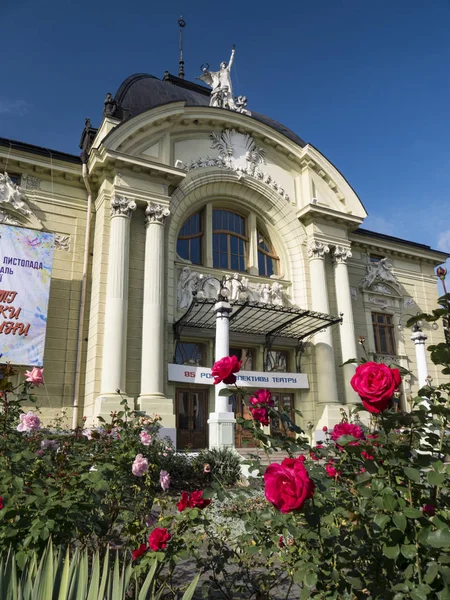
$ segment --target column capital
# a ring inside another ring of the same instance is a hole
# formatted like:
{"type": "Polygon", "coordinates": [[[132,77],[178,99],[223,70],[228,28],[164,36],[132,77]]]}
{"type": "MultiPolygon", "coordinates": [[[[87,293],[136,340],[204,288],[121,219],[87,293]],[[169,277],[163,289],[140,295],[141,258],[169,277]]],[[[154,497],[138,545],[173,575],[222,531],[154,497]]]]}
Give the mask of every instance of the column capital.
{"type": "Polygon", "coordinates": [[[326,254],[330,253],[330,249],[328,245],[317,241],[313,241],[308,244],[307,252],[310,259],[324,259],[326,254]]]}
{"type": "Polygon", "coordinates": [[[332,253],[333,258],[336,264],[339,264],[346,263],[348,259],[352,257],[352,253],[350,249],[350,248],[342,246],[335,246],[332,253]]]}
{"type": "Polygon", "coordinates": [[[169,208],[162,206],[164,205],[148,202],[145,212],[145,221],[146,225],[153,223],[164,225],[167,218],[170,214],[169,208]]]}
{"type": "Polygon", "coordinates": [[[111,218],[116,217],[120,217],[131,218],[132,212],[135,210],[137,206],[135,201],[125,197],[121,196],[113,196],[110,201],[110,214],[111,218]]]}
{"type": "Polygon", "coordinates": [[[424,345],[426,340],[428,339],[428,336],[422,331],[415,331],[417,332],[413,332],[410,339],[414,342],[415,345],[424,345]]]}

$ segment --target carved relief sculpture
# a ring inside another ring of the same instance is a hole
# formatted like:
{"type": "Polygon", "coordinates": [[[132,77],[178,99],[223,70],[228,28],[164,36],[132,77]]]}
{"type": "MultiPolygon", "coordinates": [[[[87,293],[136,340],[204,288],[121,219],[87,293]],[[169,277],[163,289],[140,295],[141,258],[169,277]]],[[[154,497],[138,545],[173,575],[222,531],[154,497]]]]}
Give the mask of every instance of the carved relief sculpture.
{"type": "Polygon", "coordinates": [[[176,166],[187,171],[209,167],[213,167],[225,169],[236,172],[239,178],[250,176],[268,185],[287,201],[289,201],[289,196],[284,190],[282,186],[272,179],[271,175],[262,170],[261,166],[265,164],[265,149],[256,145],[253,137],[249,134],[242,134],[233,129],[226,129],[219,134],[213,132],[210,134],[211,144],[211,149],[216,150],[220,156],[216,157],[200,157],[186,164],[179,160],[176,161],[176,166]]]}
{"type": "MultiPolygon", "coordinates": [[[[288,306],[290,302],[288,298],[283,285],[276,281],[271,284],[267,283],[259,284],[250,283],[247,277],[235,273],[232,277],[228,275],[225,276],[225,286],[230,292],[229,297],[231,302],[238,301],[246,301],[255,302],[275,306],[288,306]]],[[[192,271],[190,267],[186,266],[181,269],[177,285],[177,303],[179,309],[186,309],[190,306],[195,293],[199,299],[211,299],[216,300],[218,296],[220,286],[217,280],[195,271],[192,271]]]]}
{"type": "Polygon", "coordinates": [[[112,217],[123,216],[121,217],[131,218],[132,213],[136,208],[137,206],[134,200],[131,200],[125,197],[113,196],[110,201],[110,216],[112,217]]]}
{"type": "Polygon", "coordinates": [[[319,258],[323,259],[330,251],[329,246],[320,242],[315,241],[308,245],[307,253],[310,259],[319,258]]]}
{"type": "Polygon", "coordinates": [[[344,247],[340,246],[336,246],[334,249],[333,253],[333,257],[336,263],[345,263],[348,259],[352,257],[352,253],[349,248],[344,247]]]}
{"type": "Polygon", "coordinates": [[[42,223],[31,210],[25,201],[26,197],[21,187],[13,182],[6,172],[3,174],[0,173],[0,223],[14,225],[19,225],[25,216],[25,218],[38,223],[39,228],[42,228],[42,223]]]}
{"type": "MultiPolygon", "coordinates": [[[[369,263],[366,267],[366,274],[359,284],[359,288],[363,290],[374,289],[373,285],[378,282],[382,284],[386,283],[394,288],[397,293],[399,292],[400,286],[396,278],[392,272],[392,264],[386,257],[377,262],[369,263]]],[[[383,291],[380,293],[391,293],[388,287],[384,286],[387,291],[383,291]]]]}
{"type": "Polygon", "coordinates": [[[54,245],[55,249],[65,251],[69,251],[70,249],[70,235],[67,235],[59,233],[55,233],[54,236],[54,245]]]}

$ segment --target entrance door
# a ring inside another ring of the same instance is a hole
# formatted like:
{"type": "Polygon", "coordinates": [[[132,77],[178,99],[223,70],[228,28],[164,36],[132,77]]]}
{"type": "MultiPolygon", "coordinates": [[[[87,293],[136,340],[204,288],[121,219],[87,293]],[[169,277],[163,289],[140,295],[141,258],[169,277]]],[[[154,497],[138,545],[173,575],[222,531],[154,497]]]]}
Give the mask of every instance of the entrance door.
{"type": "Polygon", "coordinates": [[[203,449],[207,447],[207,391],[203,390],[189,389],[176,389],[176,396],[177,434],[177,448],[182,449],[203,449]]]}
{"type": "MultiPolygon", "coordinates": [[[[294,394],[271,394],[274,401],[275,408],[283,410],[288,413],[291,420],[295,423],[294,400],[294,394]]],[[[286,434],[290,437],[295,437],[297,433],[287,430],[285,431],[283,426],[278,419],[271,419],[271,435],[276,435],[281,433],[286,434]]]]}
{"type": "MultiPolygon", "coordinates": [[[[235,436],[235,446],[238,448],[254,448],[256,443],[256,442],[249,430],[245,429],[240,425],[236,423],[235,436]]],[[[235,411],[236,420],[239,417],[252,420],[252,417],[248,407],[243,401],[241,396],[237,395],[237,396],[230,397],[235,411]]]]}

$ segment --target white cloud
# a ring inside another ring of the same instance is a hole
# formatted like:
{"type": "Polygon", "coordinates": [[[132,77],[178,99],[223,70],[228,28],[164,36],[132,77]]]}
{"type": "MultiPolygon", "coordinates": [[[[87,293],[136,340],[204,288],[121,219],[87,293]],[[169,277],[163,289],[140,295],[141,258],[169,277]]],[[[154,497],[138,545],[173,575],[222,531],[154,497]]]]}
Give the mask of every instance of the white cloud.
{"type": "Polygon", "coordinates": [[[438,239],[437,246],[439,250],[450,253],[450,228],[449,230],[442,232],[438,235],[438,239]]]}
{"type": "Polygon", "coordinates": [[[5,99],[0,98],[0,115],[4,115],[6,114],[19,116],[23,116],[27,113],[30,106],[26,101],[22,100],[16,100],[12,101],[5,99]]]}

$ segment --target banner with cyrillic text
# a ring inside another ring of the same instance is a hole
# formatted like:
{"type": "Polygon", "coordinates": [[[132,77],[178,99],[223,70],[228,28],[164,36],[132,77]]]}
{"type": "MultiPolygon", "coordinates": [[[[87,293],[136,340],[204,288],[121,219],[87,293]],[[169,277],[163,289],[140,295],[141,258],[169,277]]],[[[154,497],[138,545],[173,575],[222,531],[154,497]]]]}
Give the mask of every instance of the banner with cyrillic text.
{"type": "Polygon", "coordinates": [[[43,366],[48,306],[54,246],[54,234],[6,225],[0,225],[0,363],[9,362],[14,365],[35,366],[43,366]]]}
{"type": "MultiPolygon", "coordinates": [[[[235,374],[237,378],[236,385],[243,388],[254,388],[263,387],[283,389],[309,389],[308,378],[306,374],[302,373],[272,372],[241,371],[235,374]]],[[[205,384],[210,385],[214,383],[214,379],[211,373],[211,369],[206,367],[172,364],[168,364],[168,380],[170,381],[197,384],[205,384]]]]}

